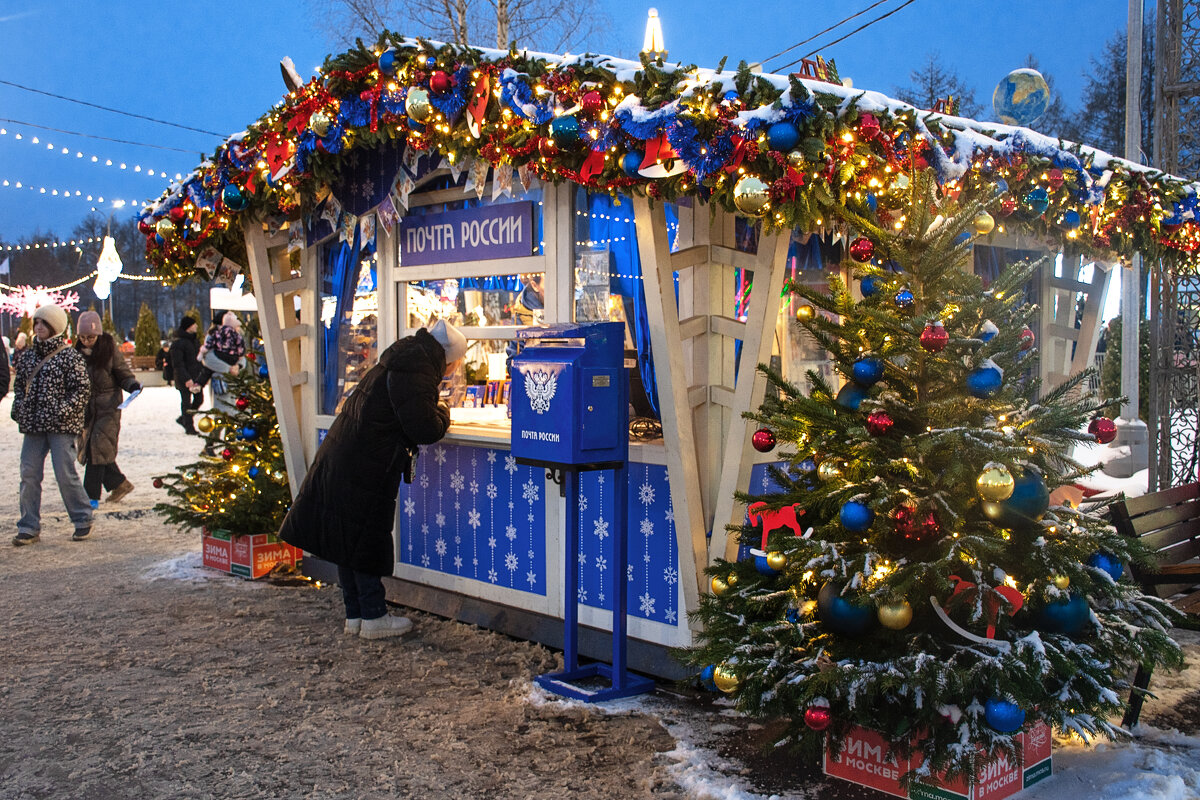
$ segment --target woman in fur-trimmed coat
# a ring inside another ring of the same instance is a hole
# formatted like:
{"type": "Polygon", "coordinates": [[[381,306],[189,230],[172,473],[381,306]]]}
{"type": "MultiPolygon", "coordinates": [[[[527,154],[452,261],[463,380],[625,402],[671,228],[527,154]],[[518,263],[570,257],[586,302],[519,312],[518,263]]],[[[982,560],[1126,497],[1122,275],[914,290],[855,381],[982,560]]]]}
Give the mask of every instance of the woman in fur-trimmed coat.
{"type": "Polygon", "coordinates": [[[122,473],[116,462],[121,421],[122,390],[131,393],[142,389],[110,335],[103,332],[99,315],[89,310],[81,314],[77,323],[78,336],[75,347],[84,358],[91,380],[92,392],[85,416],[85,424],[78,448],[80,463],[85,465],[83,485],[93,505],[98,505],[103,488],[110,492],[106,502],[116,502],[133,490],[134,486],[122,473]]]}

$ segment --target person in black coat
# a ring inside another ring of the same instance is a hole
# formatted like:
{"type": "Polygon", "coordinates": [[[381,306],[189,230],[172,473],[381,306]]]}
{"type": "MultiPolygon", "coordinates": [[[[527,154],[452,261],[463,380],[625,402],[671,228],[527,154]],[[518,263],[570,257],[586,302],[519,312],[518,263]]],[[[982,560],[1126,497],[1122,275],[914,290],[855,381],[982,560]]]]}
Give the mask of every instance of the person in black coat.
{"type": "Polygon", "coordinates": [[[2,338],[0,338],[0,399],[3,399],[8,393],[10,388],[11,378],[9,355],[7,348],[2,338]]]}
{"type": "Polygon", "coordinates": [[[438,402],[439,383],[459,369],[468,344],[462,333],[441,320],[430,331],[423,328],[387,348],[351,394],[322,443],[278,534],[282,540],[337,565],[346,613],[345,632],[370,639],[402,635],[412,627],[408,618],[387,615],[382,577],[394,572],[395,556],[392,535],[400,480],[411,479],[412,459],[419,445],[435,443],[444,436],[450,424],[449,409],[438,402]]]}
{"type": "Polygon", "coordinates": [[[174,380],[181,397],[181,415],[176,420],[188,434],[197,434],[193,420],[193,414],[203,401],[203,386],[207,379],[205,369],[198,359],[199,349],[196,320],[186,314],[181,320],[176,330],[176,337],[170,349],[171,364],[174,380]]]}

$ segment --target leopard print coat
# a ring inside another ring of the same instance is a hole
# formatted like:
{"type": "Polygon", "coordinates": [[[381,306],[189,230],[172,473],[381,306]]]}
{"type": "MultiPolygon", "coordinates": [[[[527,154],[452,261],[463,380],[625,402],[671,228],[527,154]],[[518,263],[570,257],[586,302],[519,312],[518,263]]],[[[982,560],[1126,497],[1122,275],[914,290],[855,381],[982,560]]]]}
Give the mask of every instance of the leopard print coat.
{"type": "Polygon", "coordinates": [[[14,366],[13,402],[11,416],[17,422],[21,434],[42,433],[61,433],[78,435],[83,431],[85,414],[91,395],[91,382],[84,358],[70,346],[48,358],[30,384],[30,377],[38,363],[64,343],[63,336],[55,336],[44,341],[36,339],[17,356],[14,366]]]}

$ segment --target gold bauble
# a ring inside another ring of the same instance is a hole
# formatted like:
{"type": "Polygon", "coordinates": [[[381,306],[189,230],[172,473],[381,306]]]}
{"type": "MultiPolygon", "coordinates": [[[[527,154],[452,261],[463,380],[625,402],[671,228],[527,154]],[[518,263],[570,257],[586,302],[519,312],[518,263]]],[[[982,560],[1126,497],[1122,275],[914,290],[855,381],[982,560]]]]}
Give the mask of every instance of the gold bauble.
{"type": "Polygon", "coordinates": [[[737,676],[730,670],[723,665],[719,665],[714,670],[712,679],[714,684],[721,691],[728,694],[734,692],[738,688],[739,680],[737,676]]]}
{"type": "Polygon", "coordinates": [[[819,463],[817,469],[818,477],[823,480],[830,480],[840,476],[840,470],[835,462],[831,460],[826,460],[819,463]]]}
{"type": "Polygon", "coordinates": [[[1005,514],[1005,508],[1001,503],[988,501],[984,501],[981,505],[984,515],[993,521],[999,521],[1005,514]]]}
{"type": "Polygon", "coordinates": [[[175,233],[175,225],[170,219],[164,218],[158,220],[155,225],[155,229],[156,233],[166,239],[175,233]]]}
{"type": "Polygon", "coordinates": [[[978,215],[972,220],[972,227],[976,234],[981,235],[986,235],[992,232],[995,226],[994,218],[987,211],[980,211],[978,215]]]}
{"type": "Polygon", "coordinates": [[[727,592],[729,587],[725,580],[719,576],[713,576],[710,583],[712,594],[719,597],[723,595],[727,592]]]}
{"type": "Polygon", "coordinates": [[[746,175],[737,182],[734,187],[734,203],[739,212],[747,216],[759,218],[765,216],[769,207],[768,185],[756,176],[746,175]]]}
{"type": "Polygon", "coordinates": [[[325,137],[329,130],[332,124],[332,120],[330,116],[324,112],[320,111],[313,112],[309,119],[309,128],[318,137],[325,137]]]}
{"type": "Polygon", "coordinates": [[[1059,574],[1052,577],[1052,582],[1057,589],[1066,590],[1070,585],[1070,578],[1066,575],[1059,574]]]}
{"type": "Polygon", "coordinates": [[[769,568],[778,572],[783,571],[787,564],[787,558],[784,553],[777,551],[769,551],[766,555],[766,562],[769,568]]]}
{"type": "Polygon", "coordinates": [[[415,87],[409,89],[405,101],[405,111],[410,118],[423,123],[430,118],[433,112],[427,90],[415,87]]]}
{"type": "Polygon", "coordinates": [[[214,429],[215,424],[212,418],[208,416],[199,416],[195,422],[195,427],[202,433],[209,433],[214,429]]]}
{"type": "Polygon", "coordinates": [[[878,606],[877,615],[881,625],[892,630],[901,630],[909,625],[913,616],[913,610],[910,604],[904,600],[878,606]]]}
{"type": "Polygon", "coordinates": [[[814,307],[808,304],[800,304],[796,311],[796,318],[802,320],[807,320],[812,318],[814,314],[814,307]]]}
{"type": "Polygon", "coordinates": [[[998,503],[1012,496],[1015,484],[1015,479],[1009,470],[1003,465],[995,464],[984,470],[977,478],[977,490],[983,500],[998,503]]]}
{"type": "Polygon", "coordinates": [[[731,572],[726,578],[725,581],[728,587],[733,588],[738,582],[738,577],[736,573],[731,572]]]}
{"type": "Polygon", "coordinates": [[[787,155],[788,164],[793,168],[799,170],[803,170],[806,168],[807,164],[804,154],[799,150],[792,150],[787,155]]]}

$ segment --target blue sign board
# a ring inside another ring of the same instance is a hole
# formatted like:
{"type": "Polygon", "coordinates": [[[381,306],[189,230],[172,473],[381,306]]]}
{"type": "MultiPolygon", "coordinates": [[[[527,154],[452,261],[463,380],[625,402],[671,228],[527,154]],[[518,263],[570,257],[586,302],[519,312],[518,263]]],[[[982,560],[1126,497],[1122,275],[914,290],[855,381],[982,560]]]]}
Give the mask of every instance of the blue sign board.
{"type": "Polygon", "coordinates": [[[533,231],[533,205],[532,200],[423,215],[409,215],[401,221],[399,228],[401,267],[530,256],[534,252],[533,231]]]}

